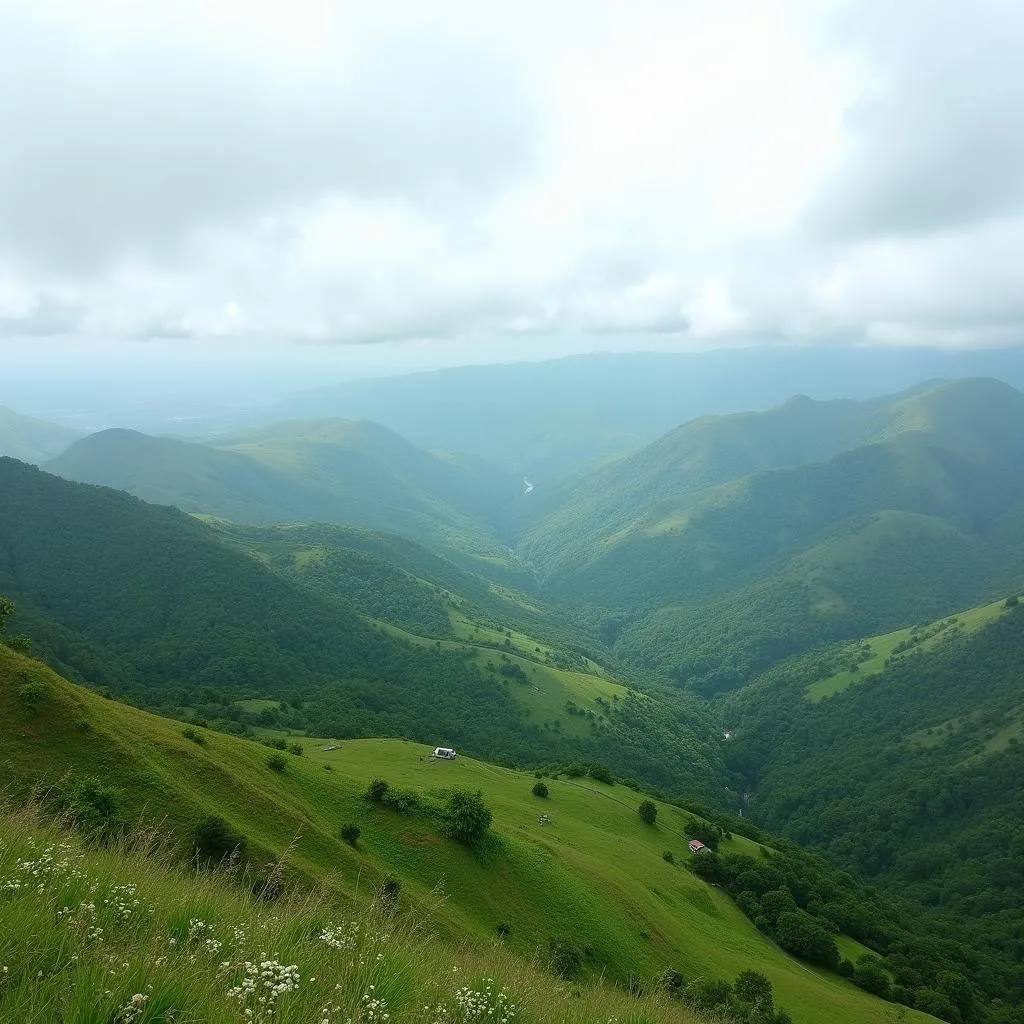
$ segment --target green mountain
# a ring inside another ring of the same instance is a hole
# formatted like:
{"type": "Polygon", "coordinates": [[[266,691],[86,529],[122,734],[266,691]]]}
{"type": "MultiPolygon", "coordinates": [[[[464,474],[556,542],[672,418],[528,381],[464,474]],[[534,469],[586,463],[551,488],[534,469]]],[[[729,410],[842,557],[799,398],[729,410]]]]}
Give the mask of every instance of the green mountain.
{"type": "Polygon", "coordinates": [[[43,420],[21,414],[0,406],[0,456],[7,456],[31,463],[40,463],[57,456],[82,436],[81,432],[43,420]]]}
{"type": "Polygon", "coordinates": [[[747,674],[813,644],[937,615],[1002,590],[1024,567],[1018,542],[1024,505],[1024,395],[992,380],[944,383],[887,400],[817,404],[801,398],[768,413],[695,421],[643,451],[581,479],[564,505],[531,528],[519,546],[520,555],[542,573],[552,595],[607,608],[601,630],[623,658],[714,690],[737,684],[747,674]]]}
{"type": "MultiPolygon", "coordinates": [[[[972,930],[979,945],[1012,950],[1017,963],[1013,985],[1024,985],[1019,907],[1024,896],[1024,745],[1024,696],[1019,675],[1024,653],[1024,617],[1016,596],[936,621],[802,656],[778,668],[726,700],[720,710],[733,732],[728,760],[748,791],[748,814],[802,842],[825,849],[832,860],[845,865],[892,893],[936,909],[972,930]]],[[[913,985],[912,971],[896,982],[913,985]]]]}
{"type": "MultiPolygon", "coordinates": [[[[715,798],[721,793],[720,748],[695,701],[679,694],[644,695],[614,681],[585,657],[459,611],[466,599],[445,598],[451,640],[407,630],[360,612],[341,598],[354,596],[352,586],[332,584],[330,566],[320,581],[270,566],[208,526],[174,509],[149,505],[120,491],[66,481],[13,460],[0,459],[0,592],[14,600],[20,610],[11,630],[30,634],[44,659],[67,675],[167,712],[240,721],[234,702],[242,698],[290,703],[301,727],[321,735],[367,736],[398,735],[426,742],[454,742],[468,751],[521,764],[558,760],[608,763],[614,770],[680,792],[715,798]]],[[[422,609],[429,594],[396,569],[374,600],[393,603],[400,623],[406,607],[422,609]]]]}
{"type": "Polygon", "coordinates": [[[367,419],[382,423],[421,446],[467,452],[529,477],[538,499],[582,466],[641,448],[682,423],[704,415],[769,409],[798,392],[820,398],[868,398],[905,389],[927,379],[991,376],[1024,388],[1024,364],[1020,350],[943,352],[923,349],[855,349],[827,346],[790,348],[768,346],[694,353],[595,353],[536,363],[472,366],[350,382],[301,393],[270,412],[279,420],[315,416],[367,419]]]}
{"type": "MultiPolygon", "coordinates": [[[[224,821],[236,841],[244,838],[250,869],[264,871],[268,859],[285,886],[320,887],[319,900],[281,901],[271,908],[292,926],[273,938],[312,954],[301,942],[358,915],[389,877],[399,916],[368,918],[401,935],[405,913],[434,940],[429,964],[464,955],[483,969],[521,976],[523,961],[546,967],[555,951],[555,968],[570,976],[576,999],[600,997],[587,981],[650,989],[666,969],[677,970],[712,1005],[709,981],[730,981],[746,969],[768,977],[777,1003],[799,1024],[828,1020],[861,1024],[889,1021],[893,1006],[859,989],[836,973],[792,958],[757,930],[725,893],[691,873],[685,828],[702,824],[695,814],[658,801],[653,825],[637,814],[643,795],[589,778],[548,777],[546,798],[532,794],[536,778],[462,757],[451,763],[430,761],[428,747],[390,739],[304,745],[303,756],[285,753],[277,770],[266,746],[155,717],[74,686],[0,645],[0,713],[11,729],[0,755],[0,783],[8,793],[24,794],[35,784],[49,785],[47,803],[99,828],[123,821],[158,827],[163,845],[186,855],[194,828],[212,813],[224,821]],[[490,838],[474,850],[448,837],[437,811],[454,788],[479,792],[493,816],[490,838]],[[401,798],[375,804],[363,797],[372,779],[383,778],[401,798]],[[359,825],[358,843],[344,843],[338,832],[345,823],[359,825]],[[505,922],[505,936],[496,949],[495,927],[505,922]]],[[[241,959],[236,918],[228,874],[211,882],[191,875],[197,890],[174,884],[176,913],[159,900],[163,946],[169,930],[186,948],[180,963],[174,945],[148,966],[156,1000],[182,1000],[186,993],[159,969],[168,960],[188,977],[241,959]],[[194,921],[205,923],[197,941],[194,921]]],[[[17,899],[20,926],[4,933],[4,961],[19,982],[24,966],[21,936],[37,937],[31,976],[49,979],[50,962],[39,954],[37,929],[64,928],[63,937],[91,964],[90,929],[75,929],[34,903],[63,870],[57,866],[24,892],[8,887],[0,901],[0,916],[17,899]]],[[[114,948],[135,962],[150,914],[112,913],[96,898],[105,953],[114,948]]],[[[802,871],[807,896],[824,884],[806,861],[736,835],[721,841],[720,854],[802,871]]],[[[159,860],[135,874],[130,856],[118,863],[116,849],[104,859],[149,907],[159,860]]],[[[419,1020],[423,1001],[384,981],[402,961],[384,963],[376,981],[401,1020],[419,1020]]],[[[5,828],[2,877],[17,877],[17,858],[7,856],[12,842],[27,844],[25,816],[5,828]]],[[[663,997],[651,1004],[655,1019],[680,1020],[680,1009],[663,997]]],[[[836,938],[846,956],[859,957],[867,948],[843,934],[836,938]]],[[[55,895],[77,914],[84,885],[55,895]]],[[[0,1011],[19,998],[18,984],[0,986],[0,1011]]],[[[65,845],[57,847],[77,865],[98,868],[65,845]]],[[[317,973],[303,964],[302,985],[315,986],[317,973]]],[[[323,990],[333,999],[335,978],[348,978],[334,970],[323,990]]],[[[906,1021],[932,1019],[904,1009],[906,1021]]],[[[539,1019],[546,1019],[551,1006],[538,1006],[539,1019]]],[[[829,885],[853,885],[836,877],[829,885]]]]}
{"type": "Polygon", "coordinates": [[[504,505],[514,500],[520,489],[516,481],[477,460],[422,451],[376,423],[339,421],[288,422],[203,444],[112,429],[84,438],[45,468],[67,479],[118,487],[148,501],[174,505],[185,510],[252,524],[283,522],[342,522],[398,532],[430,541],[438,547],[500,559],[507,553],[494,535],[504,505]]]}

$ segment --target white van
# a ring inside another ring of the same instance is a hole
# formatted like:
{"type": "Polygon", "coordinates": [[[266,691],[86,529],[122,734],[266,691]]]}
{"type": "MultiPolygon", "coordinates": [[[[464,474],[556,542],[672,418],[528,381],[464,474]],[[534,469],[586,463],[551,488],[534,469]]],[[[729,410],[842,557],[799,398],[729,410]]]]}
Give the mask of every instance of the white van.
{"type": "Polygon", "coordinates": [[[433,750],[432,757],[434,758],[451,760],[456,758],[457,755],[455,749],[443,747],[438,747],[433,750]]]}

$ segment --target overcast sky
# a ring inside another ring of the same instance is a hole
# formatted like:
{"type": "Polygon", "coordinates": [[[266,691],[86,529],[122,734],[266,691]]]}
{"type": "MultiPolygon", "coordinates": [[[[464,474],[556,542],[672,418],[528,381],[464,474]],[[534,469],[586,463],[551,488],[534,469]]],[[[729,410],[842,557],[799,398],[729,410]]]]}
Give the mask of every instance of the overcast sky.
{"type": "Polygon", "coordinates": [[[349,4],[334,0],[158,0],[0,0],[0,348],[21,352],[101,351],[125,343],[153,350],[236,353],[286,342],[341,347],[368,364],[411,353],[423,363],[612,348],[699,348],[756,341],[901,343],[970,346],[1016,343],[1024,337],[1024,5],[1017,0],[621,0],[375,0],[349,4]]]}

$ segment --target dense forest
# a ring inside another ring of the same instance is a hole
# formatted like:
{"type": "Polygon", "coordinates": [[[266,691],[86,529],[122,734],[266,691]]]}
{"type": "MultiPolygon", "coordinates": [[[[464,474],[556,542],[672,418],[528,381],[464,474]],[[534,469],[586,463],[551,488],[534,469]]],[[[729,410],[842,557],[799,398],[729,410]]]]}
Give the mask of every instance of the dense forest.
{"type": "MultiPolygon", "coordinates": [[[[826,648],[783,665],[723,703],[721,710],[735,730],[726,762],[748,794],[748,811],[755,819],[805,845],[821,848],[834,861],[888,890],[894,900],[930,908],[947,930],[956,929],[984,956],[1007,962],[1019,965],[1024,954],[1024,927],[1019,914],[1024,895],[1024,750],[1024,702],[1019,672],[1024,660],[1024,614],[1016,597],[1009,597],[1004,615],[972,634],[950,621],[915,631],[890,655],[883,670],[815,703],[808,698],[807,687],[851,663],[850,647],[826,648]]],[[[1015,997],[1019,999],[1022,980],[1014,973],[1015,997]]]]}

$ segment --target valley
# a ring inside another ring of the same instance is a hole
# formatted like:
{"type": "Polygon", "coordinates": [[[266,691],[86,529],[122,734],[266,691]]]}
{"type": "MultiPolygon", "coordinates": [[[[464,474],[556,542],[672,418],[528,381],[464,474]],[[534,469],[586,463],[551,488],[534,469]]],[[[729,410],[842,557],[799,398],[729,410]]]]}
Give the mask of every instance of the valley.
{"type": "Polygon", "coordinates": [[[610,447],[563,448],[550,464],[418,446],[382,424],[351,419],[281,420],[214,437],[183,439],[112,429],[30,453],[41,468],[0,457],[0,594],[12,601],[3,649],[5,720],[15,724],[0,758],[9,794],[47,793],[42,810],[75,806],[84,784],[107,778],[119,828],[162,828],[173,856],[187,855],[192,831],[211,814],[245,839],[247,864],[278,864],[296,893],[313,887],[349,914],[393,878],[407,914],[427,913],[444,944],[493,943],[499,923],[506,954],[539,963],[582,933],[580,979],[639,991],[670,969],[692,981],[687,1006],[707,1013],[697,980],[759,972],[793,1021],[885,1021],[933,1015],[956,1024],[1013,1024],[1024,983],[1015,952],[1024,940],[1015,909],[1024,893],[1016,829],[1024,699],[1018,695],[1019,594],[1024,576],[1024,394],[992,378],[928,382],[882,397],[817,401],[800,395],[764,411],[699,416],[649,441],[624,434],[610,447]],[[454,846],[442,827],[446,799],[479,790],[493,816],[493,837],[485,852],[454,846]],[[378,806],[364,796],[375,777],[387,781],[397,803],[378,806]],[[694,858],[687,845],[693,835],[709,837],[719,851],[694,858]],[[428,758],[436,744],[460,751],[451,765],[428,758]],[[636,813],[644,799],[656,810],[652,829],[636,813]],[[344,825],[359,825],[358,845],[339,838],[344,825]]]}

